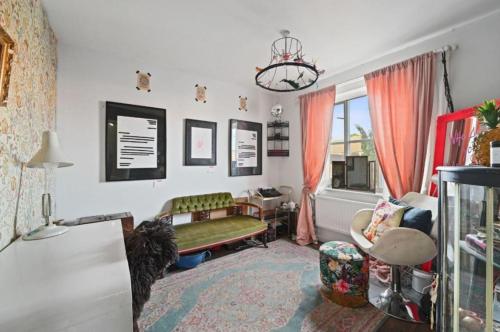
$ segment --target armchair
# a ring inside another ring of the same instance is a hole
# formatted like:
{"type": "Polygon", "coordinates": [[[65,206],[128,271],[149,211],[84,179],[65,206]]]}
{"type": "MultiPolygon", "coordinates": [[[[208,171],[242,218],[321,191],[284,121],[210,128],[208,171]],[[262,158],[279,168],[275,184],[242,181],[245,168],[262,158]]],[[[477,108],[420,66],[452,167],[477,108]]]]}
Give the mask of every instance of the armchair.
{"type": "MultiPolygon", "coordinates": [[[[400,227],[385,231],[379,239],[374,244],[364,236],[363,231],[370,223],[373,211],[369,209],[364,209],[357,212],[351,225],[351,236],[360,248],[368,254],[385,263],[391,265],[392,279],[390,287],[380,295],[378,302],[374,305],[389,315],[400,319],[417,322],[420,322],[420,318],[412,313],[412,308],[419,307],[406,298],[405,298],[401,291],[400,272],[399,267],[417,265],[424,263],[434,258],[438,252],[434,241],[431,237],[420,231],[415,229],[400,227]]],[[[432,214],[432,220],[435,221],[437,214],[437,198],[428,196],[414,192],[410,192],[400,199],[401,201],[415,207],[431,210],[432,214]]]]}

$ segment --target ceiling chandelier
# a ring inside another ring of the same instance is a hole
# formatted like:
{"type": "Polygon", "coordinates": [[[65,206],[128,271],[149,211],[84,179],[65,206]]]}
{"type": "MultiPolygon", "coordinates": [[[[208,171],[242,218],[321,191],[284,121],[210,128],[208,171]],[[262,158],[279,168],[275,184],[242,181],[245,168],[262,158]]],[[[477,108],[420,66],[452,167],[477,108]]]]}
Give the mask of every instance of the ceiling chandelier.
{"type": "Polygon", "coordinates": [[[312,86],[318,79],[319,75],[323,74],[325,70],[318,70],[315,63],[305,61],[301,42],[296,38],[289,36],[291,31],[285,30],[280,30],[282,37],[274,41],[271,46],[271,59],[269,65],[264,68],[256,67],[257,72],[255,79],[257,85],[267,90],[278,92],[288,92],[302,90],[312,86]]]}

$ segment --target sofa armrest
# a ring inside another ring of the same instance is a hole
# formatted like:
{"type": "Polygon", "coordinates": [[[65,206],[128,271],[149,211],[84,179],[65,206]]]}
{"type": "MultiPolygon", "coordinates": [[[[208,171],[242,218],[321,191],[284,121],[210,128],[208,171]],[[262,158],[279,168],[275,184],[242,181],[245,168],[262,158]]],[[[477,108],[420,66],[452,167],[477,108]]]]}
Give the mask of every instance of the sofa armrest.
{"type": "Polygon", "coordinates": [[[258,205],[252,203],[246,202],[235,202],[235,205],[238,206],[244,206],[258,209],[259,213],[259,219],[262,220],[263,220],[263,209],[258,205]]]}
{"type": "Polygon", "coordinates": [[[433,259],[437,253],[437,249],[433,240],[427,235],[419,230],[402,227],[398,227],[392,229],[386,230],[378,240],[374,244],[370,251],[370,255],[388,264],[408,266],[418,265],[433,259]]]}
{"type": "Polygon", "coordinates": [[[363,231],[369,224],[371,220],[373,213],[373,209],[363,209],[358,211],[355,215],[351,224],[351,236],[353,239],[362,250],[368,253],[373,245],[374,244],[364,236],[363,231]]]}

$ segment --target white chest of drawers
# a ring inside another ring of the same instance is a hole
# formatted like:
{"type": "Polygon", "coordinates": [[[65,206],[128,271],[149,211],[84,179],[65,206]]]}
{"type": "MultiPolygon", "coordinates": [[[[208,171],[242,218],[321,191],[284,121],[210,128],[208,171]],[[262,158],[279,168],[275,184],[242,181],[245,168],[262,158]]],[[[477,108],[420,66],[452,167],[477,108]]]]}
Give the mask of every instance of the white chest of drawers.
{"type": "Polygon", "coordinates": [[[132,299],[129,272],[120,220],[111,221],[72,227],[67,233],[56,237],[35,241],[23,241],[19,239],[0,253],[0,331],[112,331],[126,332],[132,330],[132,299]]]}

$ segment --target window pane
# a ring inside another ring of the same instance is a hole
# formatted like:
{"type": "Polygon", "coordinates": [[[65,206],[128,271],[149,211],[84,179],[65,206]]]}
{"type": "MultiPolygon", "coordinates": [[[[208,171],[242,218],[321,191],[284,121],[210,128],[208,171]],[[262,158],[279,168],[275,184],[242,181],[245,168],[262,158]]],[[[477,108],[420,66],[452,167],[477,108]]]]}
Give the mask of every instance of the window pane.
{"type": "Polygon", "coordinates": [[[373,141],[371,140],[366,140],[368,141],[354,142],[349,143],[349,147],[350,151],[349,155],[354,156],[368,156],[368,160],[370,161],[374,161],[377,159],[376,158],[373,141]]]}
{"type": "Polygon", "coordinates": [[[333,161],[344,161],[345,159],[345,148],[344,143],[332,143],[331,142],[329,151],[330,153],[330,160],[333,161]]]}
{"type": "Polygon", "coordinates": [[[368,102],[368,96],[356,98],[348,101],[349,117],[349,134],[350,140],[368,139],[372,139],[372,131],[369,111],[368,102]]]}
{"type": "Polygon", "coordinates": [[[331,141],[334,142],[343,142],[344,140],[344,103],[338,103],[340,104],[336,104],[334,108],[333,121],[331,141]]]}

